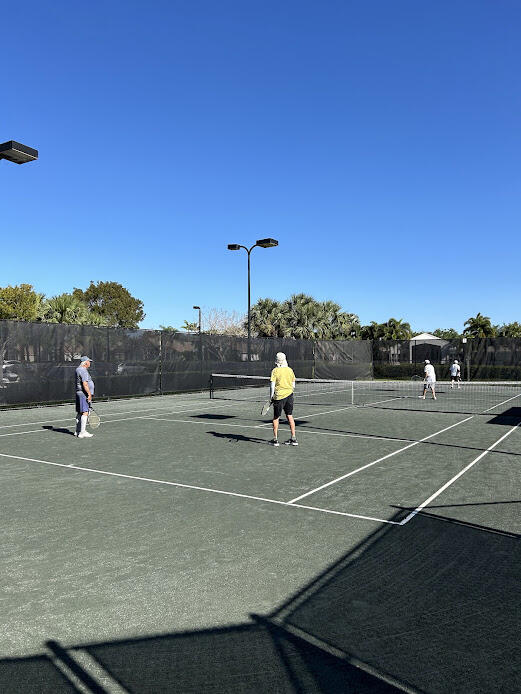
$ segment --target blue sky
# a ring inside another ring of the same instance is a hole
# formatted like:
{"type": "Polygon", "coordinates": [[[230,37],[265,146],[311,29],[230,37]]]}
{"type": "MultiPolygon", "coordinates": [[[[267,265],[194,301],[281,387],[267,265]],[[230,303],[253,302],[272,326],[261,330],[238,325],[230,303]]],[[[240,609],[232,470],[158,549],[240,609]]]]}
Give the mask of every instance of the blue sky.
{"type": "Polygon", "coordinates": [[[227,243],[250,245],[263,236],[279,239],[279,248],[252,252],[252,303],[261,296],[282,300],[301,291],[321,300],[332,299],[366,323],[395,317],[408,320],[416,330],[463,326],[464,320],[479,311],[498,323],[521,320],[519,299],[521,196],[521,5],[518,0],[367,0],[216,0],[119,0],[83,3],[8,0],[2,12],[0,141],[14,139],[40,149],[39,162],[20,166],[0,161],[2,286],[26,282],[50,296],[100,280],[120,282],[145,303],[145,328],[197,319],[192,306],[247,312],[246,253],[229,253],[227,243]]]}

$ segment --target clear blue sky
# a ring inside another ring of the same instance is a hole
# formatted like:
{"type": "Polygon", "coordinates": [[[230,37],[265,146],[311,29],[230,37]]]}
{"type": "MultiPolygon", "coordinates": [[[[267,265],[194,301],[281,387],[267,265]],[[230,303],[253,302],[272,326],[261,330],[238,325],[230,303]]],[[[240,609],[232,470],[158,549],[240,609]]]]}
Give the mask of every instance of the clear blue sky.
{"type": "Polygon", "coordinates": [[[100,280],[118,281],[144,302],[147,329],[196,319],[192,305],[246,312],[246,253],[229,253],[227,243],[253,244],[257,238],[275,237],[280,247],[252,252],[252,303],[262,296],[280,300],[301,291],[321,300],[332,299],[366,323],[395,317],[407,319],[416,330],[463,326],[463,321],[479,311],[498,323],[521,320],[519,296],[521,204],[521,3],[517,0],[312,0],[119,0],[91,2],[8,0],[2,10],[0,141],[14,139],[40,149],[39,161],[21,166],[0,162],[1,286],[28,282],[49,296],[100,280]]]}

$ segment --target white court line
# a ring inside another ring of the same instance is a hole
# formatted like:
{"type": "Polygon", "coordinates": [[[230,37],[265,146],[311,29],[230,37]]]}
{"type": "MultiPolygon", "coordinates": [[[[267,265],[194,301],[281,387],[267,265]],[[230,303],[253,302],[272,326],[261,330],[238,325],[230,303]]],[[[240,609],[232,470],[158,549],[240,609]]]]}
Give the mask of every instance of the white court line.
{"type": "Polygon", "coordinates": [[[69,464],[59,463],[37,459],[0,453],[0,457],[38,463],[65,468],[69,470],[75,470],[139,481],[207,492],[212,493],[264,502],[288,507],[288,506],[321,512],[326,514],[337,515],[390,524],[400,525],[398,522],[366,516],[324,509],[317,507],[295,504],[290,504],[287,502],[233,492],[203,487],[162,480],[100,470],[69,464]]]}
{"type": "Polygon", "coordinates": [[[485,410],[484,409],[484,413],[488,412],[493,409],[494,409],[499,406],[507,403],[516,398],[521,397],[521,394],[517,394],[519,395],[512,396],[512,397],[497,404],[485,410]]]}
{"type": "MultiPolygon", "coordinates": [[[[119,413],[109,412],[108,413],[101,411],[101,415],[105,424],[115,422],[126,421],[130,421],[138,419],[147,419],[150,415],[139,415],[135,417],[125,417],[118,419],[106,419],[106,417],[112,416],[118,414],[137,412],[149,412],[159,410],[165,410],[170,408],[164,407],[152,408],[128,411],[119,413]]],[[[64,422],[70,422],[72,417],[58,419],[46,420],[35,422],[26,422],[21,424],[3,425],[0,428],[8,428],[44,424],[48,424],[64,422]]],[[[177,409],[161,413],[165,415],[176,414],[186,412],[201,411],[201,407],[190,407],[187,409],[177,409]]],[[[220,407],[230,407],[233,405],[229,403],[225,405],[220,402],[220,407]]],[[[37,433],[37,429],[36,431],[20,432],[21,433],[37,433]]],[[[209,408],[202,408],[204,414],[209,408]]],[[[0,434],[0,437],[5,436],[10,434],[0,434]]],[[[180,403],[177,407],[183,407],[180,403]]],[[[216,409],[217,407],[210,409],[216,409]]]]}
{"type": "Polygon", "coordinates": [[[295,498],[287,503],[292,504],[302,499],[332,485],[349,477],[380,462],[396,455],[433,437],[472,419],[475,416],[471,416],[467,418],[449,426],[410,444],[367,464],[350,472],[345,474],[295,498]]]}
{"type": "MultiPolygon", "coordinates": [[[[130,414],[138,412],[144,413],[145,412],[150,412],[160,410],[168,410],[176,405],[171,404],[168,406],[156,407],[152,408],[132,410],[125,410],[118,412],[104,412],[104,408],[100,410],[103,417],[105,417],[122,414],[130,414]]],[[[70,421],[72,417],[68,417],[66,418],[56,418],[48,420],[36,421],[5,425],[0,425],[0,429],[35,425],[48,423],[70,421]]],[[[192,411],[199,408],[192,407],[186,410],[175,410],[173,413],[188,411],[192,411]]],[[[176,407],[185,407],[180,402],[176,407]]],[[[74,409],[74,403],[71,403],[70,407],[74,409]]],[[[230,407],[231,405],[227,404],[226,406],[230,407]]],[[[203,412],[207,409],[203,408],[203,412]]],[[[169,414],[167,411],[165,414],[169,414]]]]}
{"type": "Polygon", "coordinates": [[[451,479],[425,501],[421,504],[404,519],[398,524],[403,525],[410,521],[416,514],[420,512],[460,477],[471,468],[489,452],[497,446],[501,442],[516,430],[521,424],[521,422],[514,426],[483,452],[451,479]]]}
{"type": "MultiPolygon", "coordinates": [[[[197,421],[189,420],[168,419],[157,416],[149,416],[144,418],[149,420],[179,423],[186,423],[210,426],[221,426],[228,427],[262,429],[264,425],[251,425],[226,423],[215,421],[205,421],[201,422],[197,421]]],[[[399,441],[405,441],[410,439],[399,439],[388,437],[380,437],[369,435],[348,433],[324,432],[318,432],[299,428],[299,433],[330,436],[336,436],[354,438],[360,438],[374,440],[399,441]]]]}
{"type": "MultiPolygon", "coordinates": [[[[372,403],[368,403],[361,405],[351,404],[338,409],[310,414],[305,414],[301,417],[307,419],[311,417],[320,416],[339,412],[344,411],[350,409],[361,409],[361,408],[393,401],[402,398],[392,398],[382,401],[377,401],[372,403]]],[[[271,426],[271,422],[268,422],[258,426],[261,427],[266,427],[271,426]]]]}

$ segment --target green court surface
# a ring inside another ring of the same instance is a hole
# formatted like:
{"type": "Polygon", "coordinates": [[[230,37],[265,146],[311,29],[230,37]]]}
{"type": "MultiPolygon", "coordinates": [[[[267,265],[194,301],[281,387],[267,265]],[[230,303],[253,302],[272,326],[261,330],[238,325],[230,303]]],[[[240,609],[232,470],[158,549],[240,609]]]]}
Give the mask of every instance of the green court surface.
{"type": "MultiPolygon", "coordinates": [[[[189,635],[207,650],[208,640],[264,643],[266,628],[272,644],[276,631],[310,649],[318,647],[322,658],[337,660],[340,652],[354,654],[366,672],[387,675],[381,690],[404,683],[405,691],[478,692],[498,682],[497,691],[519,691],[519,667],[507,644],[519,641],[519,628],[513,616],[519,607],[520,554],[521,426],[515,416],[428,410],[399,410],[343,405],[322,408],[302,402],[295,407],[299,447],[282,445],[290,431],[282,419],[278,448],[271,447],[271,419],[261,417],[259,403],[210,400],[206,393],[98,402],[102,423],[92,439],[75,439],[73,406],[11,410],[0,413],[0,498],[3,530],[2,557],[3,629],[0,642],[0,687],[18,671],[37,672],[50,638],[82,653],[95,646],[105,654],[128,648],[135,656],[151,637],[164,639],[160,648],[176,648],[189,635]],[[388,645],[400,630],[400,613],[408,636],[396,652],[388,645]],[[422,643],[427,663],[421,667],[422,649],[414,654],[414,668],[403,651],[422,643]],[[249,614],[271,615],[269,627],[252,624],[249,614]],[[477,663],[488,651],[495,654],[493,670],[477,663]],[[480,631],[479,650],[472,640],[473,620],[480,631]],[[438,677],[432,666],[433,648],[438,655],[438,677]],[[460,652],[466,652],[466,666],[457,665],[460,652]],[[336,605],[332,615],[324,604],[336,605]]],[[[293,677],[287,687],[256,682],[244,691],[304,691],[366,691],[339,687],[343,677],[329,661],[320,664],[329,671],[331,689],[293,677]]],[[[126,666],[102,664],[121,683],[128,675],[127,691],[164,691],[150,672],[150,685],[131,685],[136,672],[113,672],[126,666]]],[[[289,660],[313,658],[300,652],[289,660]]]]}

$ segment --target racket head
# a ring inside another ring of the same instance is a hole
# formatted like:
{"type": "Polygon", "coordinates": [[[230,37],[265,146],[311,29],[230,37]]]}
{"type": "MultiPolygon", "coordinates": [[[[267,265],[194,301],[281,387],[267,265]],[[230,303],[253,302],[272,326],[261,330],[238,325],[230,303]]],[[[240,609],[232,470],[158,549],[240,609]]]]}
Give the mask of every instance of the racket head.
{"type": "Polygon", "coordinates": [[[267,414],[272,404],[272,400],[271,399],[267,401],[266,401],[263,406],[261,410],[261,415],[263,416],[267,414]]]}
{"type": "Polygon", "coordinates": [[[101,423],[101,420],[98,414],[91,408],[89,410],[88,421],[88,425],[92,428],[94,429],[99,427],[101,423]]]}

